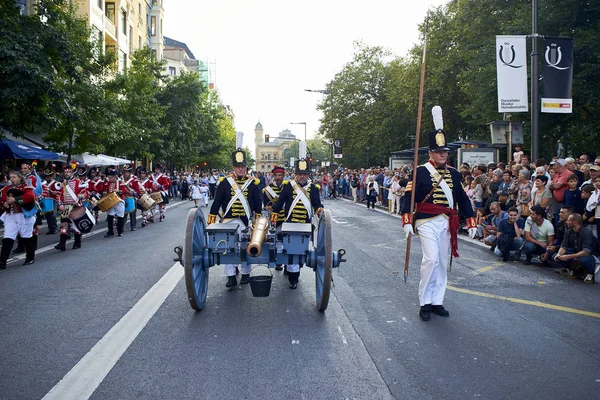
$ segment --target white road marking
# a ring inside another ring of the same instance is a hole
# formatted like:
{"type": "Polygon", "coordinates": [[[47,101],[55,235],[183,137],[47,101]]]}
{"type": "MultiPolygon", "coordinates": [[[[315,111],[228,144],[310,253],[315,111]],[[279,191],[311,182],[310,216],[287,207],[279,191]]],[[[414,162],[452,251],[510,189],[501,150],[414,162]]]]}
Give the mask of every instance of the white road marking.
{"type": "Polygon", "coordinates": [[[332,217],[331,216],[332,221],[336,222],[334,223],[343,224],[347,224],[348,222],[343,221],[339,221],[332,217]]]}
{"type": "Polygon", "coordinates": [[[341,336],[343,344],[346,345],[349,343],[347,341],[340,326],[338,326],[338,330],[341,336]]]}
{"type": "Polygon", "coordinates": [[[185,274],[179,263],[175,263],[151,289],[136,303],[134,307],[118,321],[75,366],[44,396],[44,400],[56,399],[65,400],[71,399],[75,400],[88,399],[93,393],[139,334],[185,274]]]}

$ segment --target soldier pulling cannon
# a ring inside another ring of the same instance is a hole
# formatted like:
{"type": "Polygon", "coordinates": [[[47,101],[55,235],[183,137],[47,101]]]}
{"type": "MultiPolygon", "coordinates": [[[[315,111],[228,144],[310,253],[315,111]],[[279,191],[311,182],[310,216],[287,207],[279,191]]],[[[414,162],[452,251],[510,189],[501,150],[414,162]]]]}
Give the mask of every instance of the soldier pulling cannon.
{"type": "Polygon", "coordinates": [[[220,181],[208,218],[208,226],[200,209],[191,209],[188,215],[182,261],[185,271],[186,290],[191,307],[196,310],[202,310],[205,305],[208,288],[209,268],[223,263],[228,278],[226,287],[237,286],[236,267],[241,266],[242,277],[239,283],[244,284],[250,282],[250,273],[253,265],[261,264],[270,268],[283,264],[288,265],[290,288],[295,289],[298,281],[299,268],[304,265],[315,271],[316,304],[319,311],[324,311],[328,305],[332,279],[332,268],[338,267],[344,256],[345,250],[332,251],[331,216],[328,210],[324,210],[318,199],[318,187],[307,182],[309,165],[305,158],[301,158],[296,165],[299,181],[285,182],[281,194],[271,210],[262,210],[258,182],[247,175],[247,170],[245,154],[241,149],[241,134],[237,134],[237,150],[232,153],[234,174],[220,181]],[[280,225],[280,232],[276,231],[277,212],[286,209],[286,220],[280,225]]]}

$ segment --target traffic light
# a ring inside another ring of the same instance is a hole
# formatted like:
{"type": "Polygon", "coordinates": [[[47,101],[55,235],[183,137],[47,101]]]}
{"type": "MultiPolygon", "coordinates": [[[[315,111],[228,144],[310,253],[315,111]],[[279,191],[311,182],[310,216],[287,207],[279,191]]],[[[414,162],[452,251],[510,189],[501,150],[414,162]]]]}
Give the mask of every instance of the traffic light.
{"type": "Polygon", "coordinates": [[[270,138],[269,134],[266,134],[265,137],[265,143],[268,143],[270,138]]]}
{"type": "Polygon", "coordinates": [[[204,166],[206,167],[207,166],[207,162],[204,162],[203,165],[204,166]]]}

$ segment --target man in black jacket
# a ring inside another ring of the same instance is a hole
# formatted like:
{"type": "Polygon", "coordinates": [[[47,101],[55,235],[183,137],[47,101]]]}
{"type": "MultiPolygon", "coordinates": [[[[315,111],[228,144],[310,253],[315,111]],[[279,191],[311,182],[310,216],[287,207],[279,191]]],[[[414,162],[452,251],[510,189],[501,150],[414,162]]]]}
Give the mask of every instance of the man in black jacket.
{"type": "Polygon", "coordinates": [[[584,283],[594,283],[595,257],[599,255],[597,243],[592,233],[591,228],[583,225],[583,219],[580,214],[574,213],[567,220],[567,224],[569,228],[566,233],[560,248],[553,260],[557,262],[562,266],[568,269],[569,273],[569,278],[575,278],[581,269],[586,272],[584,283]]]}

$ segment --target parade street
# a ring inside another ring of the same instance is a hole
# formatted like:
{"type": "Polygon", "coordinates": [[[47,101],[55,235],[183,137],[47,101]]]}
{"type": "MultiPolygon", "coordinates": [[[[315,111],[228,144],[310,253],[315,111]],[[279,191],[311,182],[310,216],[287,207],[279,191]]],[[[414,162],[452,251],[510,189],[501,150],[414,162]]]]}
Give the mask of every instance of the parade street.
{"type": "Polygon", "coordinates": [[[184,244],[185,219],[193,203],[174,200],[169,205],[165,221],[130,232],[128,221],[123,237],[103,238],[106,228],[105,215],[76,251],[69,242],[65,253],[53,249],[58,235],[45,236],[46,228],[42,226],[35,264],[22,267],[23,259],[9,261],[8,268],[0,272],[0,325],[0,399],[370,399],[600,399],[600,288],[540,267],[498,260],[487,248],[459,239],[460,259],[454,259],[444,304],[450,313],[449,319],[433,315],[428,323],[420,320],[417,292],[421,254],[419,239],[413,237],[408,284],[403,279],[406,243],[399,218],[343,200],[324,201],[333,218],[333,249],[346,248],[346,260],[335,272],[329,308],[322,314],[315,307],[315,280],[313,271],[303,267],[297,290],[290,290],[284,273],[276,270],[270,297],[254,299],[248,284],[227,290],[222,266],[211,267],[206,307],[200,312],[192,311],[187,298],[182,266],[174,260],[174,247],[184,244]]]}

